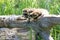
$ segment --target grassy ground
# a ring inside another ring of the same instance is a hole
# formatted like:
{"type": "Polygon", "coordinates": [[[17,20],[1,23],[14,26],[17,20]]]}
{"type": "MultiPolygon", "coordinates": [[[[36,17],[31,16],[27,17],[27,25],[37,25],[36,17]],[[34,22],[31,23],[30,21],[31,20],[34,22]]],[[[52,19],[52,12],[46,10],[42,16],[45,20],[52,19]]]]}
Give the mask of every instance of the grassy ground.
{"type": "MultiPolygon", "coordinates": [[[[0,0],[0,15],[9,15],[13,14],[14,16],[14,14],[18,15],[22,14],[22,9],[25,8],[43,8],[47,9],[50,13],[51,14],[60,14],[60,0],[0,0]]],[[[60,40],[60,28],[58,24],[57,27],[51,29],[51,34],[54,38],[54,40],[60,40]]],[[[31,38],[31,37],[30,36],[30,38],[31,38]]]]}

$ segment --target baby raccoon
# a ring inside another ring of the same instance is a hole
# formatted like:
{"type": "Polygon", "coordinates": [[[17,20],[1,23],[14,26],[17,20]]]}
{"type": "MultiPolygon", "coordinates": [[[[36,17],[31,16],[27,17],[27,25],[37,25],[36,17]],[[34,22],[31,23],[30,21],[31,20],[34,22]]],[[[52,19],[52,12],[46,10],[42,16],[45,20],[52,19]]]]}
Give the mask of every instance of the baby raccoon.
{"type": "Polygon", "coordinates": [[[42,15],[42,13],[37,11],[32,11],[34,12],[30,13],[30,19],[33,19],[31,20],[35,21],[39,18],[38,17],[42,15]]]}
{"type": "Polygon", "coordinates": [[[23,10],[23,15],[25,18],[29,18],[27,17],[31,15],[29,14],[32,13],[34,9],[32,8],[26,8],[24,9],[23,10]]]}
{"type": "Polygon", "coordinates": [[[30,22],[31,17],[30,13],[32,13],[34,9],[35,8],[27,8],[23,9],[23,15],[27,20],[28,18],[28,22],[30,22]]]}
{"type": "Polygon", "coordinates": [[[34,19],[32,20],[35,21],[39,18],[38,17],[42,16],[41,17],[45,15],[48,15],[50,13],[45,9],[41,9],[37,8],[39,9],[33,8],[25,8],[27,9],[23,9],[23,16],[28,19],[28,22],[30,22],[30,19],[34,19]]]}

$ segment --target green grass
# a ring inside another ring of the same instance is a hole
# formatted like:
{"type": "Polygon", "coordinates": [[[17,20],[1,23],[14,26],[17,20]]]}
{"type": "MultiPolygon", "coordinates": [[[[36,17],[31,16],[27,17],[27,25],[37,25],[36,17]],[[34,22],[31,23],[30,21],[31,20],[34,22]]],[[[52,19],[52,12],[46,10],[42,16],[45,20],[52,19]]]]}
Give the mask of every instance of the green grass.
{"type": "MultiPolygon", "coordinates": [[[[14,14],[18,15],[22,14],[22,9],[27,8],[43,8],[47,9],[50,13],[51,14],[60,14],[60,0],[0,0],[0,15],[9,15],[13,14],[14,16],[14,14]]],[[[59,24],[58,26],[54,28],[51,30],[51,34],[54,38],[54,40],[60,40],[60,29],[59,24]]],[[[32,40],[31,36],[30,35],[30,40],[32,40]]],[[[31,33],[31,35],[32,35],[32,34],[31,33]]]]}

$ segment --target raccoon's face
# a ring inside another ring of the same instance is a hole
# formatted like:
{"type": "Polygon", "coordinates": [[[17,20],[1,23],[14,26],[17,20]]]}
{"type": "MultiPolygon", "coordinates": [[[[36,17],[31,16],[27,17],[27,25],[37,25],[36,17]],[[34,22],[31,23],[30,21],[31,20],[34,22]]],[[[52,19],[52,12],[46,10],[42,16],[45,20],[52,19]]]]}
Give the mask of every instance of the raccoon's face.
{"type": "Polygon", "coordinates": [[[41,12],[36,9],[24,9],[23,12],[24,17],[27,18],[32,18],[36,19],[43,14],[41,13],[43,12],[41,12]]]}
{"type": "Polygon", "coordinates": [[[24,9],[23,11],[23,15],[26,19],[27,18],[31,15],[29,14],[32,13],[34,11],[31,9],[24,9]]]}

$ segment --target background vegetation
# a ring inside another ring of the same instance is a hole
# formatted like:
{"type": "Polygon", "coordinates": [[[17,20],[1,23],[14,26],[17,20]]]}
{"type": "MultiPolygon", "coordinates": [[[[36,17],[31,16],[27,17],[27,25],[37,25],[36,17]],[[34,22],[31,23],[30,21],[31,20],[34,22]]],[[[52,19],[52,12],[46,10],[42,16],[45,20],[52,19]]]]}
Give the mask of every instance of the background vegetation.
{"type": "MultiPolygon", "coordinates": [[[[0,15],[9,15],[13,14],[14,16],[14,14],[18,15],[22,14],[22,9],[25,8],[43,8],[47,9],[50,13],[51,14],[60,14],[60,0],[0,0],[0,15]]],[[[51,34],[54,38],[54,40],[60,40],[60,28],[58,24],[57,27],[52,28],[51,30],[51,34]]],[[[39,38],[39,40],[40,40],[40,39],[39,38]]]]}

